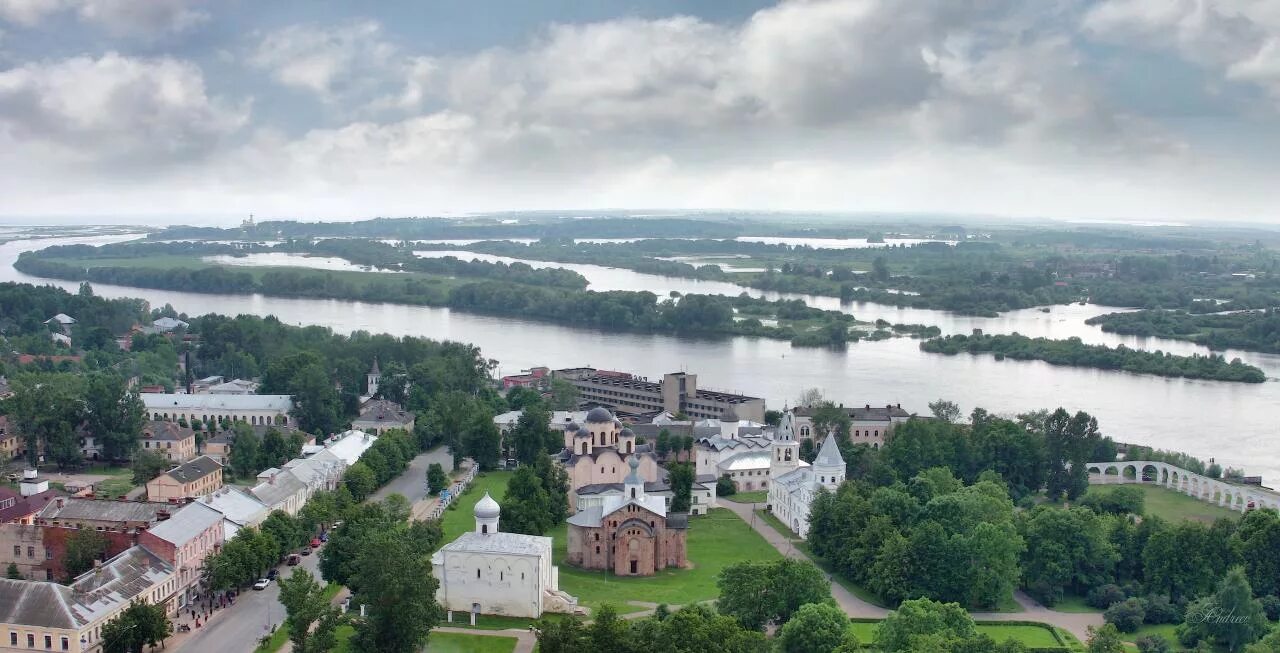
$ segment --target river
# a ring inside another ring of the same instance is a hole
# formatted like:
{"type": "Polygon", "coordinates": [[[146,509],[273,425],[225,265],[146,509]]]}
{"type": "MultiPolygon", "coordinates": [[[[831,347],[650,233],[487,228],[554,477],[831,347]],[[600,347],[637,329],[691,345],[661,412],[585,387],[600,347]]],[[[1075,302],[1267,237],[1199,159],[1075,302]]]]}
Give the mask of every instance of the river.
{"type": "MultiPolygon", "coordinates": [[[[784,341],[743,337],[699,339],[600,331],[548,323],[475,315],[441,308],[339,301],[189,293],[94,284],[96,293],[110,297],[143,297],[157,307],[169,303],[183,313],[274,314],[285,323],[327,326],[341,333],[358,330],[464,341],[476,344],[508,374],[536,365],[563,367],[586,365],[628,371],[651,377],[679,369],[699,374],[701,386],[765,397],[771,407],[780,408],[808,387],[820,387],[830,399],[852,405],[898,403],[913,411],[927,412],[927,402],[942,397],[959,403],[966,412],[976,406],[1004,414],[1061,406],[1096,415],[1104,433],[1118,440],[1182,451],[1265,476],[1271,482],[1280,476],[1280,440],[1276,418],[1280,403],[1280,382],[1247,384],[1175,379],[1050,365],[1036,361],[997,361],[989,356],[941,356],[919,352],[917,341],[903,338],[853,344],[845,351],[792,347],[784,341]]],[[[1207,351],[1189,343],[1112,335],[1082,323],[1085,318],[1115,309],[1074,305],[1009,312],[997,318],[973,318],[935,311],[855,303],[842,306],[836,298],[812,298],[815,305],[849,311],[864,320],[935,324],[947,333],[967,333],[972,329],[1058,338],[1077,336],[1088,342],[1188,353],[1207,351]]],[[[657,294],[681,288],[704,293],[718,287],[737,293],[745,289],[731,284],[660,277],[600,266],[563,265],[586,275],[595,289],[644,283],[657,294]]],[[[48,282],[74,291],[78,284],[29,277],[11,268],[18,253],[55,244],[120,242],[126,235],[50,240],[21,240],[0,244],[0,281],[48,282]]],[[[1280,375],[1280,356],[1241,352],[1228,352],[1264,369],[1272,379],[1280,375]]]]}

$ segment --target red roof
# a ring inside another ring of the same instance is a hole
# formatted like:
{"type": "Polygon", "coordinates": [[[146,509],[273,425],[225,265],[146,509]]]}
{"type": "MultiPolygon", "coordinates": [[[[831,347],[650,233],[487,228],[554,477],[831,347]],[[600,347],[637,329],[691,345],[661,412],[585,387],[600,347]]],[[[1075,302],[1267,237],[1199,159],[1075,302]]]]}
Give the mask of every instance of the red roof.
{"type": "Polygon", "coordinates": [[[16,357],[18,365],[28,365],[38,361],[47,360],[55,364],[65,361],[79,362],[82,361],[82,356],[76,355],[42,355],[20,354],[16,357]]]}

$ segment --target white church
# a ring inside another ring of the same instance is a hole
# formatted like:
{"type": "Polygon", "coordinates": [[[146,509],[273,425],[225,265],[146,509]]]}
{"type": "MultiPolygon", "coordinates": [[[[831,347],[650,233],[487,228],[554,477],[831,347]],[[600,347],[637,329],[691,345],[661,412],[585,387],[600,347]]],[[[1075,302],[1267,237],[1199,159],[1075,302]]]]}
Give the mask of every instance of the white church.
{"type": "Polygon", "coordinates": [[[469,613],[473,624],[476,614],[537,618],[545,612],[573,613],[577,611],[577,599],[558,589],[558,567],[552,564],[552,538],[548,537],[499,532],[500,505],[487,494],[474,506],[475,531],[465,533],[432,555],[433,574],[439,582],[437,601],[449,614],[451,622],[453,610],[469,613]]]}
{"type": "Polygon", "coordinates": [[[809,526],[810,506],[815,494],[820,487],[834,492],[845,479],[846,467],[833,433],[828,434],[811,466],[800,459],[793,412],[788,411],[783,414],[774,443],[769,475],[772,480],[768,494],[768,506],[772,513],[791,530],[801,537],[805,537],[809,526]]]}

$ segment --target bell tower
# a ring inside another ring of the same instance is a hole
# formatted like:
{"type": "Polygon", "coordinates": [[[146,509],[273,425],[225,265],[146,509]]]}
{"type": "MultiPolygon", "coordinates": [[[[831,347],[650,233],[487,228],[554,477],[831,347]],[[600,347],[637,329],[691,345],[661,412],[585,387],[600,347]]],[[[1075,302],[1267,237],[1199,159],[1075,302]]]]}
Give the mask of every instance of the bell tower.
{"type": "Polygon", "coordinates": [[[783,413],[772,448],[773,454],[770,465],[770,480],[775,481],[779,477],[799,467],[799,446],[795,438],[794,415],[788,411],[783,413]]]}

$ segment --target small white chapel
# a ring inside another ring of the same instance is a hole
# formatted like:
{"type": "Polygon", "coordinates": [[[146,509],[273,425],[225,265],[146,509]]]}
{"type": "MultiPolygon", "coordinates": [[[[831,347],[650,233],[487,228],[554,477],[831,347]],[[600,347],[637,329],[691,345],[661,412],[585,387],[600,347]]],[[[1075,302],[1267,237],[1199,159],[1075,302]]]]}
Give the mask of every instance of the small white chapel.
{"type": "Polygon", "coordinates": [[[452,619],[452,612],[459,611],[473,615],[482,614],[536,618],[547,612],[573,613],[577,611],[577,599],[558,589],[558,567],[552,564],[552,539],[548,537],[499,532],[500,505],[487,493],[474,507],[475,530],[464,534],[432,555],[433,574],[439,582],[437,601],[452,619]]]}

